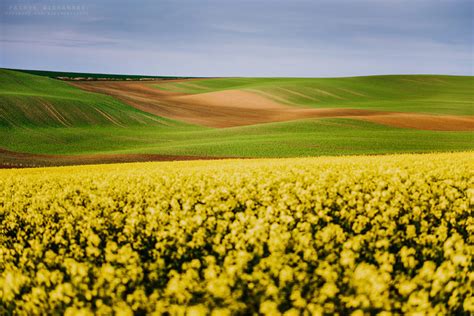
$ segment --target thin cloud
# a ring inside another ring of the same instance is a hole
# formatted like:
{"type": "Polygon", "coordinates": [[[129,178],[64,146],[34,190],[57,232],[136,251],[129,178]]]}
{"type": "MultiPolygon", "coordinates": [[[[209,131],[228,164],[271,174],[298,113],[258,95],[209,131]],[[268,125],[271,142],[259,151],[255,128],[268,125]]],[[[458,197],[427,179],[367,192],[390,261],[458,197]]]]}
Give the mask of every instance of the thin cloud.
{"type": "MultiPolygon", "coordinates": [[[[427,73],[472,74],[472,19],[472,2],[464,0],[440,1],[419,0],[415,1],[335,0],[310,1],[305,0],[287,1],[276,0],[233,1],[201,0],[144,0],[137,3],[126,1],[67,0],[67,4],[79,4],[87,8],[87,14],[69,16],[30,16],[0,15],[0,66],[58,70],[174,75],[213,76],[336,76],[387,73],[427,73]]],[[[28,0],[4,0],[2,8],[17,3],[28,3],[28,0]]],[[[65,4],[65,0],[38,0],[34,3],[65,4]]]]}

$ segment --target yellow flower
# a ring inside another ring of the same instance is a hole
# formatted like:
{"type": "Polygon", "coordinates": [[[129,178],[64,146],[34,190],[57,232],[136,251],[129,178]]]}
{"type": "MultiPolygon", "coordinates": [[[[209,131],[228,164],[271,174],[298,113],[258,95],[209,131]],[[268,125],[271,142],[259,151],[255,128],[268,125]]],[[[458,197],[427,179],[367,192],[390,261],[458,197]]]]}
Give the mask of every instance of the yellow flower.
{"type": "Polygon", "coordinates": [[[130,315],[134,314],[207,315],[262,314],[266,315],[381,314],[441,315],[474,313],[471,284],[474,279],[472,271],[474,223],[471,213],[474,202],[474,152],[438,154],[336,157],[149,163],[12,170],[0,170],[0,301],[0,314],[130,315]]]}

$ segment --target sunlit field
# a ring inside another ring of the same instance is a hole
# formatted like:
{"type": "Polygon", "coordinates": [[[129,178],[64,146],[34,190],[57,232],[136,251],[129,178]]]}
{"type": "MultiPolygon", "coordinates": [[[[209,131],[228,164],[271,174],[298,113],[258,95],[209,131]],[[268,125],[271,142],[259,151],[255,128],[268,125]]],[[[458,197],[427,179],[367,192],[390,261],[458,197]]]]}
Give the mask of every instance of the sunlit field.
{"type": "Polygon", "coordinates": [[[369,313],[414,313],[439,315],[474,312],[472,289],[473,251],[474,153],[369,156],[147,163],[8,170],[0,171],[0,314],[67,314],[130,315],[156,312],[183,315],[280,314],[291,315],[369,313]]]}

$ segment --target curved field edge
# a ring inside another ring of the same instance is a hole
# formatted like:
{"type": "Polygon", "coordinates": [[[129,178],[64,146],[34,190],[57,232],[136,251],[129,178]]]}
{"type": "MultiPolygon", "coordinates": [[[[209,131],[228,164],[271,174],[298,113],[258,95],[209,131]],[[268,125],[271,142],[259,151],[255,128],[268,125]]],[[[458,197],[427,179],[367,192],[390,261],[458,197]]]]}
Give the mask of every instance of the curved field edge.
{"type": "Polygon", "coordinates": [[[383,76],[349,77],[341,78],[227,78],[205,79],[189,82],[174,82],[154,84],[156,88],[172,92],[198,94],[228,90],[241,90],[253,92],[287,105],[299,107],[332,108],[347,108],[403,112],[413,112],[458,115],[474,115],[474,89],[474,76],[418,75],[385,75],[383,76]]]}
{"type": "MultiPolygon", "coordinates": [[[[441,132],[391,128],[371,123],[347,119],[320,119],[268,124],[222,129],[195,130],[164,127],[96,128],[68,128],[0,129],[0,148],[14,152],[49,155],[77,155],[77,163],[81,163],[81,155],[99,155],[103,154],[116,155],[147,154],[181,156],[210,157],[292,157],[330,155],[377,154],[474,150],[473,132],[441,132]]],[[[1,155],[4,163],[34,165],[42,165],[35,157],[24,158],[1,155]]],[[[52,158],[44,158],[54,163],[55,159],[61,161],[60,157],[52,158]]]]}
{"type": "Polygon", "coordinates": [[[213,311],[220,314],[349,314],[353,313],[432,314],[471,314],[474,310],[469,280],[473,257],[471,208],[474,195],[473,153],[336,157],[124,164],[100,166],[84,166],[0,171],[0,229],[2,233],[0,281],[10,284],[2,289],[1,313],[110,314],[119,311],[125,315],[157,313],[206,315],[213,311]]]}

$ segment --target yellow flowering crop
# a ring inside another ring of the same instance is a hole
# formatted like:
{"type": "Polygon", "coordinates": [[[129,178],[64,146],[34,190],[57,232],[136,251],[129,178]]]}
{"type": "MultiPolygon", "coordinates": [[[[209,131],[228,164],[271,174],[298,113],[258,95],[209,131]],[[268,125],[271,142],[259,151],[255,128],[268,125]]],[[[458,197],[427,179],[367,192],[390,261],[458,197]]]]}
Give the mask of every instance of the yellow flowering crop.
{"type": "Polygon", "coordinates": [[[0,314],[130,315],[135,314],[209,315],[262,314],[273,315],[362,314],[474,314],[473,281],[474,220],[472,216],[474,201],[474,153],[469,153],[354,157],[150,163],[48,168],[0,171],[0,314]]]}

